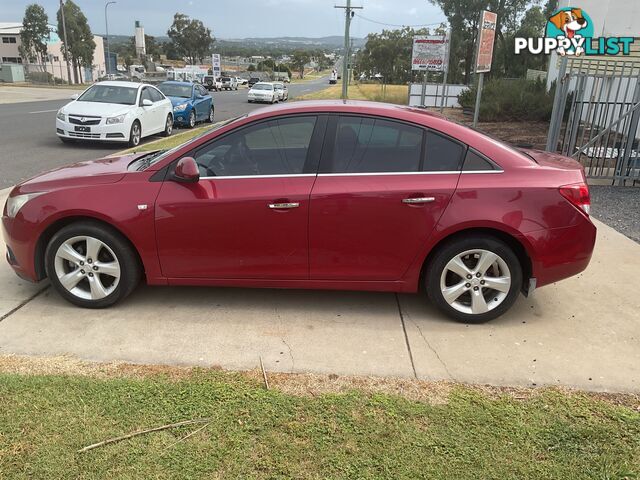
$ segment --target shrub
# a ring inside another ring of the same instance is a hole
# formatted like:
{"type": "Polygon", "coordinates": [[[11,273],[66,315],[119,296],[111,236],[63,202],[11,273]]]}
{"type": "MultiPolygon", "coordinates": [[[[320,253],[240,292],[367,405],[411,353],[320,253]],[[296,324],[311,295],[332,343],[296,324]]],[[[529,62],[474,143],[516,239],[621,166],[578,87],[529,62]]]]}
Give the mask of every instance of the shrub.
{"type": "Polygon", "coordinates": [[[33,83],[52,83],[53,79],[52,73],[40,71],[42,72],[29,72],[28,77],[29,81],[33,83]]]}
{"type": "MultiPolygon", "coordinates": [[[[545,83],[539,80],[513,79],[493,79],[485,84],[481,98],[480,111],[480,117],[482,121],[544,121],[549,120],[552,112],[554,90],[547,92],[545,83]]],[[[463,108],[474,108],[477,88],[475,86],[461,92],[457,99],[463,108]]]]}

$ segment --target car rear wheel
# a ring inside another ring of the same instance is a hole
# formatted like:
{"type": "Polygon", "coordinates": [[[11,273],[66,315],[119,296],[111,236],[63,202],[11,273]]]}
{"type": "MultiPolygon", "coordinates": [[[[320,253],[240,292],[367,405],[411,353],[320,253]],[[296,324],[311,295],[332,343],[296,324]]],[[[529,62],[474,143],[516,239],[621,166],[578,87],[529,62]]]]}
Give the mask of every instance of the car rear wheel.
{"type": "Polygon", "coordinates": [[[138,120],[135,120],[131,127],[129,139],[128,143],[130,147],[135,147],[140,144],[141,136],[141,126],[138,120]]]}
{"type": "Polygon", "coordinates": [[[196,119],[195,112],[192,110],[189,114],[188,120],[188,124],[189,128],[194,128],[196,123],[196,119]]]}
{"type": "Polygon", "coordinates": [[[141,276],[141,269],[136,255],[129,243],[118,233],[95,222],[79,222],[64,227],[53,236],[47,247],[45,254],[45,268],[51,283],[63,298],[76,305],[87,308],[103,308],[111,305],[128,296],[139,283],[141,276]]]}
{"type": "Polygon", "coordinates": [[[171,135],[173,130],[173,118],[171,114],[168,114],[165,125],[165,129],[163,133],[163,136],[167,137],[171,135]]]}
{"type": "Polygon", "coordinates": [[[426,269],[425,282],[428,295],[433,304],[446,314],[458,321],[469,323],[482,323],[498,317],[507,311],[514,304],[522,285],[522,269],[518,258],[508,245],[495,237],[474,235],[452,241],[436,252],[426,269]]]}

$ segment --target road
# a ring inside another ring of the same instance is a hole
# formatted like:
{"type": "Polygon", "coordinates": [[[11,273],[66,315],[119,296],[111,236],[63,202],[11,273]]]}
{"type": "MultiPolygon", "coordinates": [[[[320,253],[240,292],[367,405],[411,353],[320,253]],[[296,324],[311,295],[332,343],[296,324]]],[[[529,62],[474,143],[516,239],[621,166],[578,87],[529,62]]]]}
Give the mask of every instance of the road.
{"type": "MultiPolygon", "coordinates": [[[[123,144],[82,143],[71,145],[62,144],[54,133],[56,111],[70,100],[50,100],[44,101],[0,104],[0,189],[11,186],[40,173],[63,165],[102,157],[126,148],[123,144]]],[[[255,104],[249,104],[246,100],[247,88],[242,88],[237,91],[213,93],[216,110],[215,120],[223,120],[243,114],[262,106],[255,104]]],[[[289,97],[301,95],[325,88],[328,83],[328,77],[306,82],[289,84],[289,97]]],[[[155,137],[149,137],[144,141],[150,141],[155,137]]]]}

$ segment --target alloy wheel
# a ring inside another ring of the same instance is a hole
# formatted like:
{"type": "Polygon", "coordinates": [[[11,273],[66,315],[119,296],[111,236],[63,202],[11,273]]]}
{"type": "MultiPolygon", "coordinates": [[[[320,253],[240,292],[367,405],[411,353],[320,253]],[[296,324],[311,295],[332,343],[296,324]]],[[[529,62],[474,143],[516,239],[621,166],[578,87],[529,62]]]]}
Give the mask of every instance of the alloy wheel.
{"type": "Polygon", "coordinates": [[[114,292],[120,282],[121,270],[119,261],[112,249],[105,242],[90,236],[75,236],[63,242],[56,251],[54,263],[54,269],[58,280],[63,287],[74,296],[86,300],[100,300],[114,292]]]}
{"type": "Polygon", "coordinates": [[[173,126],[173,120],[170,114],[167,117],[165,130],[166,136],[170,136],[172,132],[173,126]]]}
{"type": "Polygon", "coordinates": [[[195,115],[193,111],[192,111],[189,116],[189,127],[192,128],[194,127],[196,122],[195,119],[195,115]]]}
{"type": "Polygon", "coordinates": [[[137,122],[133,124],[132,129],[131,138],[133,146],[137,146],[140,142],[141,135],[140,128],[139,124],[137,122]]]}
{"type": "Polygon", "coordinates": [[[453,309],[466,314],[483,314],[499,306],[507,298],[512,282],[511,273],[504,259],[495,253],[485,249],[472,249],[458,254],[447,263],[441,274],[440,287],[443,298],[453,309]]]}

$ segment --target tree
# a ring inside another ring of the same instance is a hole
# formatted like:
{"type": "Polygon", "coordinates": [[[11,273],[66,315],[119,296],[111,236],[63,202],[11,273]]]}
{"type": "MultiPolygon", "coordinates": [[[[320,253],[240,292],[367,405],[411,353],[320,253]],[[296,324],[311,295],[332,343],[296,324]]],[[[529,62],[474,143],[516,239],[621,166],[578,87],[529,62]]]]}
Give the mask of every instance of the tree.
{"type": "Polygon", "coordinates": [[[299,73],[299,77],[300,79],[304,78],[304,69],[306,64],[310,62],[310,57],[309,53],[303,50],[296,50],[293,54],[292,58],[291,63],[292,68],[299,73]]]}
{"type": "Polygon", "coordinates": [[[177,53],[186,59],[188,63],[193,64],[200,63],[204,57],[210,53],[214,39],[211,35],[211,30],[205,27],[201,20],[191,19],[185,14],[175,13],[173,23],[167,33],[177,53]]]}
{"type": "Polygon", "coordinates": [[[78,70],[81,66],[88,67],[92,66],[94,51],[96,46],[86,17],[75,3],[71,0],[67,0],[64,4],[64,10],[66,30],[67,45],[64,40],[64,35],[62,21],[62,11],[58,8],[57,17],[58,24],[57,31],[58,35],[62,40],[62,53],[70,57],[72,62],[75,82],[78,83],[78,70]]]}
{"type": "Polygon", "coordinates": [[[21,45],[20,48],[20,54],[30,62],[35,63],[45,63],[47,59],[47,41],[50,35],[50,31],[48,25],[48,17],[43,7],[36,4],[31,4],[26,7],[25,14],[23,20],[23,26],[20,32],[21,45]]]}

